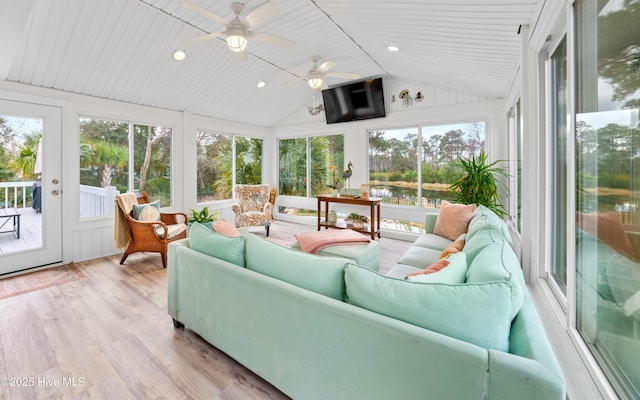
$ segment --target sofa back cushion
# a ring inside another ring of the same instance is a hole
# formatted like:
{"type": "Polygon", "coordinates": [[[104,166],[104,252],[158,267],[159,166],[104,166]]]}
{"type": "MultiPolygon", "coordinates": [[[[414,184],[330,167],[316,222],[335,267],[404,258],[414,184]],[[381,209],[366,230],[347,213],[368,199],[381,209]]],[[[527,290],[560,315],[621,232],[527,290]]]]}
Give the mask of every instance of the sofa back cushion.
{"type": "Polygon", "coordinates": [[[347,260],[343,258],[320,256],[290,249],[265,240],[250,233],[246,238],[246,268],[294,285],[341,301],[345,299],[344,284],[344,265],[347,260]]]}
{"type": "Polygon", "coordinates": [[[507,227],[503,220],[487,207],[480,205],[475,211],[468,227],[466,240],[470,240],[476,233],[487,228],[492,228],[499,232],[504,239],[511,243],[511,237],[507,227]]]}
{"type": "Polygon", "coordinates": [[[345,270],[346,291],[348,302],[362,308],[489,349],[508,351],[511,319],[511,287],[507,281],[455,285],[436,283],[423,283],[388,277],[362,267],[347,263],[345,270]]]}
{"type": "Polygon", "coordinates": [[[231,237],[220,234],[209,229],[198,222],[194,222],[191,226],[189,232],[189,245],[192,249],[237,265],[245,267],[245,238],[241,236],[237,237],[231,237]]]}
{"type": "Polygon", "coordinates": [[[489,245],[480,251],[468,266],[466,283],[507,282],[510,288],[510,318],[513,319],[521,308],[526,290],[526,286],[518,258],[506,241],[501,241],[489,245]]]}

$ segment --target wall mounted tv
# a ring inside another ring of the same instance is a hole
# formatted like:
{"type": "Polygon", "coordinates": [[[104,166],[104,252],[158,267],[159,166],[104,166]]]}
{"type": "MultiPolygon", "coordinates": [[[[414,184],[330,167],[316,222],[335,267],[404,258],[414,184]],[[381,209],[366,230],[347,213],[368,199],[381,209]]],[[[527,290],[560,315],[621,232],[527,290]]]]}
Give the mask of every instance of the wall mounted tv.
{"type": "Polygon", "coordinates": [[[386,117],[382,78],[376,78],[350,83],[336,87],[323,90],[322,94],[327,125],[328,124],[384,117],[386,117]]]}

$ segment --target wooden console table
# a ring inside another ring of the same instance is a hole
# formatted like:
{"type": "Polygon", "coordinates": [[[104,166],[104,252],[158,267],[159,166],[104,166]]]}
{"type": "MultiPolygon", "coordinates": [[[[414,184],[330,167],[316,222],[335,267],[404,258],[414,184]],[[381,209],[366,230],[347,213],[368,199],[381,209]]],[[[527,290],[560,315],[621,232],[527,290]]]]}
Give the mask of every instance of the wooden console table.
{"type": "Polygon", "coordinates": [[[318,232],[323,226],[327,229],[329,228],[346,229],[346,228],[328,224],[329,203],[336,203],[349,204],[363,206],[368,206],[370,209],[370,230],[359,229],[351,228],[354,230],[363,233],[370,234],[372,240],[375,240],[376,234],[380,239],[380,208],[381,198],[355,198],[331,196],[317,196],[317,226],[318,232]],[[321,221],[322,203],[325,202],[324,213],[324,222],[321,221]]]}

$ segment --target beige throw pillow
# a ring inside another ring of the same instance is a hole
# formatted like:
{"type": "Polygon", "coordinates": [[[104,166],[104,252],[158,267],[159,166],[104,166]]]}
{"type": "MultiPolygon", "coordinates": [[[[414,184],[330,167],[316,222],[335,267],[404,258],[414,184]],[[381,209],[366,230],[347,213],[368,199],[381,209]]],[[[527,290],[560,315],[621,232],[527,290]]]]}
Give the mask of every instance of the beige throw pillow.
{"type": "Polygon", "coordinates": [[[434,233],[452,240],[456,240],[461,235],[467,232],[469,222],[472,218],[476,208],[476,204],[463,205],[465,204],[453,204],[443,199],[434,228],[434,233]]]}

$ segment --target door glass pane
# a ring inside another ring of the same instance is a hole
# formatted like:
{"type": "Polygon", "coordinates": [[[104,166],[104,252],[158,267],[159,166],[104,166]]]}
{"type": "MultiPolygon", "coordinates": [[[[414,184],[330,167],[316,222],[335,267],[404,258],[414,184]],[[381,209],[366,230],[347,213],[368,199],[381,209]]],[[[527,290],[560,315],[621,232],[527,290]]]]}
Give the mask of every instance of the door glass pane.
{"type": "Polygon", "coordinates": [[[576,308],[577,328],[606,375],[621,398],[640,398],[640,239],[640,129],[638,118],[640,103],[640,11],[640,0],[622,1],[579,0],[575,5],[576,28],[577,104],[575,141],[576,145],[576,308]]]}
{"type": "Polygon", "coordinates": [[[567,72],[566,68],[567,62],[566,37],[560,43],[550,58],[551,67],[550,88],[551,144],[552,151],[551,158],[552,183],[551,197],[551,259],[550,272],[561,291],[566,294],[566,212],[567,200],[566,195],[567,189],[566,168],[566,145],[567,137],[566,132],[567,126],[566,122],[567,114],[566,94],[567,72]]]}
{"type": "Polygon", "coordinates": [[[279,140],[279,194],[283,195],[300,196],[306,196],[307,190],[307,138],[295,138],[293,139],[283,139],[279,140]]]}
{"type": "Polygon", "coordinates": [[[80,217],[94,217],[112,215],[114,211],[114,201],[117,194],[127,192],[128,184],[128,123],[87,118],[80,118],[80,125],[80,217]]]}
{"type": "Polygon", "coordinates": [[[25,250],[42,247],[42,217],[41,188],[43,123],[42,119],[0,115],[0,255],[25,250]]]}
{"type": "Polygon", "coordinates": [[[134,189],[140,191],[146,191],[150,201],[160,200],[160,207],[166,207],[171,205],[171,140],[172,130],[164,127],[141,125],[133,125],[134,141],[133,149],[134,157],[134,167],[133,171],[134,181],[134,189]]]}
{"type": "Polygon", "coordinates": [[[262,151],[263,143],[262,139],[254,138],[250,138],[235,136],[236,162],[235,166],[236,170],[236,184],[258,184],[262,183],[262,151]]]}

